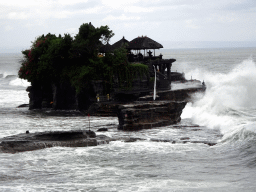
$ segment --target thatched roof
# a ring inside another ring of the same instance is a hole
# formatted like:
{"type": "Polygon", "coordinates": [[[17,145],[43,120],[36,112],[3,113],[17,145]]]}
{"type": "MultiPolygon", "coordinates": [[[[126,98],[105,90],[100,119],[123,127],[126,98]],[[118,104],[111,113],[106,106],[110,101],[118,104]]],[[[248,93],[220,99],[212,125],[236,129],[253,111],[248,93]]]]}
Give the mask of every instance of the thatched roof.
{"type": "Polygon", "coordinates": [[[114,50],[120,48],[124,46],[127,47],[129,43],[128,39],[127,41],[123,36],[123,38],[112,45],[112,50],[114,50]]]}
{"type": "Polygon", "coordinates": [[[111,52],[112,51],[112,47],[107,41],[107,44],[100,47],[99,50],[100,53],[104,53],[111,52]]]}
{"type": "Polygon", "coordinates": [[[148,37],[144,36],[146,37],[141,36],[143,37],[138,37],[134,39],[131,41],[130,42],[128,47],[126,48],[131,49],[137,50],[144,49],[156,49],[163,48],[163,46],[159,43],[153,40],[148,37]]]}

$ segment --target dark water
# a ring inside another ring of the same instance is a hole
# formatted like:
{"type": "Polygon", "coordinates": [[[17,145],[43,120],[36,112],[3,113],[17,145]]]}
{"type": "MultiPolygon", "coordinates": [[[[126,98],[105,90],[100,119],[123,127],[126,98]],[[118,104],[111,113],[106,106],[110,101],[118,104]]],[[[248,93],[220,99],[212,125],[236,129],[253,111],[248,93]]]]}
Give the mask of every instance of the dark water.
{"type": "MultiPolygon", "coordinates": [[[[205,95],[194,95],[194,103],[188,103],[182,114],[182,121],[176,125],[135,132],[123,132],[117,130],[118,120],[113,117],[90,117],[91,129],[95,131],[100,128],[106,127],[110,130],[105,134],[111,137],[121,137],[125,138],[134,137],[143,139],[130,143],[120,140],[111,142],[107,145],[84,148],[67,148],[57,147],[15,154],[0,153],[0,191],[7,191],[158,191],[255,191],[256,167],[256,99],[256,69],[255,62],[256,48],[245,49],[204,49],[170,50],[161,51],[165,58],[174,58],[178,60],[173,64],[172,71],[184,71],[187,77],[206,81],[207,89],[205,95]],[[216,142],[218,145],[210,146],[201,141],[216,142]]],[[[0,111],[0,136],[2,137],[25,132],[27,129],[31,132],[55,130],[64,130],[87,129],[89,124],[88,117],[75,111],[60,111],[54,112],[50,110],[40,111],[29,111],[25,108],[16,108],[19,104],[28,103],[28,98],[25,90],[29,83],[14,76],[7,76],[17,74],[19,63],[20,55],[0,55],[0,111]]]]}

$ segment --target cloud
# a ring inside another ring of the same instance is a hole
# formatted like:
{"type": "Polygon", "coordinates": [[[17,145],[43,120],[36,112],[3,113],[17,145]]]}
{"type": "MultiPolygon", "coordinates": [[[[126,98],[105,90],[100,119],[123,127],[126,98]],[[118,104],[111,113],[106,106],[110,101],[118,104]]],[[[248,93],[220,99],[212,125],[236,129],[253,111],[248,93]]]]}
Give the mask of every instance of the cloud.
{"type": "Polygon", "coordinates": [[[139,20],[142,18],[133,16],[132,17],[128,17],[123,14],[120,16],[116,16],[116,17],[112,15],[110,15],[103,19],[103,21],[107,21],[120,20],[124,21],[133,20],[139,20]]]}
{"type": "Polygon", "coordinates": [[[185,21],[186,25],[186,27],[193,29],[198,29],[200,26],[196,24],[195,20],[190,19],[185,21]]]}
{"type": "Polygon", "coordinates": [[[124,35],[131,39],[139,35],[148,35],[154,39],[173,40],[246,40],[255,39],[255,35],[256,25],[255,21],[256,13],[256,0],[192,0],[21,0],[1,0],[0,5],[0,34],[2,46],[12,44],[5,39],[12,39],[13,44],[17,44],[17,39],[22,39],[24,44],[33,40],[35,36],[45,33],[69,33],[76,34],[80,25],[91,21],[94,26],[108,25],[116,35],[117,40],[124,35]],[[14,36],[10,37],[10,30],[14,36]]]}
{"type": "MultiPolygon", "coordinates": [[[[137,22],[127,23],[123,24],[125,25],[125,27],[133,29],[135,28],[139,31],[137,32],[146,32],[156,29],[154,28],[158,28],[160,26],[161,22],[157,22],[143,21],[139,21],[137,22]]],[[[146,35],[148,34],[143,34],[146,35]]]]}
{"type": "Polygon", "coordinates": [[[79,31],[79,29],[77,28],[68,28],[67,30],[70,35],[71,33],[71,36],[75,36],[79,31]]]}
{"type": "Polygon", "coordinates": [[[24,12],[11,12],[7,14],[7,18],[10,19],[21,19],[21,20],[29,18],[30,15],[28,13],[24,12]]]}
{"type": "MultiPolygon", "coordinates": [[[[81,3],[85,3],[89,0],[26,0],[22,1],[14,0],[8,0],[6,1],[2,1],[0,2],[0,6],[4,13],[5,14],[1,13],[1,18],[5,18],[13,20],[14,19],[21,19],[19,20],[32,19],[40,18],[44,19],[49,18],[54,18],[61,19],[69,17],[76,14],[75,10],[70,10],[70,5],[75,5],[81,3]]],[[[88,13],[92,12],[92,8],[90,12],[88,13]]]]}
{"type": "Polygon", "coordinates": [[[125,8],[126,6],[130,6],[139,2],[141,1],[139,0],[101,0],[101,2],[104,6],[109,7],[112,9],[116,9],[125,8]]]}
{"type": "Polygon", "coordinates": [[[51,12],[51,13],[49,17],[57,18],[58,19],[62,19],[70,17],[73,13],[69,11],[67,11],[61,10],[63,11],[55,12],[51,12]]]}
{"type": "Polygon", "coordinates": [[[8,0],[6,1],[2,1],[0,2],[0,6],[7,6],[23,8],[43,7],[56,6],[56,5],[60,6],[73,5],[75,4],[88,2],[88,0],[21,0],[8,0]]]}
{"type": "Polygon", "coordinates": [[[154,8],[147,8],[135,6],[127,6],[129,7],[125,7],[123,8],[124,12],[135,13],[147,13],[155,11],[154,10],[154,8]]]}
{"type": "Polygon", "coordinates": [[[94,7],[88,8],[81,11],[76,12],[78,13],[93,14],[101,14],[106,12],[110,12],[107,10],[103,8],[105,7],[101,6],[96,6],[94,7]]]}
{"type": "Polygon", "coordinates": [[[12,26],[8,25],[6,27],[5,25],[5,30],[8,31],[12,30],[14,28],[12,26]]]}
{"type": "Polygon", "coordinates": [[[81,3],[85,3],[89,1],[87,0],[58,0],[54,2],[56,3],[54,4],[63,5],[72,5],[81,3]]]}

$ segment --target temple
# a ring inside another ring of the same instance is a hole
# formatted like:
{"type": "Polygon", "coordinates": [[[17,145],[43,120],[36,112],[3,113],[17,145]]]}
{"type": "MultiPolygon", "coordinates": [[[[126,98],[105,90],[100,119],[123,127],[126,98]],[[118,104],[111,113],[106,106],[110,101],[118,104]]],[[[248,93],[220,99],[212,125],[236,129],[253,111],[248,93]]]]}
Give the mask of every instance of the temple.
{"type": "Polygon", "coordinates": [[[111,89],[104,85],[104,81],[100,79],[96,80],[91,80],[89,86],[87,86],[86,90],[79,93],[76,93],[74,89],[69,82],[62,82],[61,84],[55,83],[51,85],[35,85],[35,84],[27,89],[30,97],[30,109],[49,107],[56,109],[73,109],[86,110],[94,103],[98,101],[103,101],[130,102],[135,101],[144,96],[150,95],[153,89],[153,82],[155,78],[155,74],[154,67],[156,70],[156,86],[158,91],[171,90],[171,81],[185,81],[184,75],[183,73],[171,72],[172,63],[176,61],[176,59],[163,59],[163,54],[156,55],[154,50],[159,49],[164,47],[159,43],[146,36],[136,38],[131,41],[126,40],[124,37],[112,45],[108,43],[100,47],[98,51],[102,57],[107,53],[112,53],[119,48],[123,48],[127,49],[127,58],[130,64],[131,65],[141,63],[148,67],[149,74],[133,79],[131,89],[120,89],[120,84],[118,76],[114,76],[113,81],[111,84],[111,89]]]}
{"type": "Polygon", "coordinates": [[[108,43],[100,48],[99,52],[103,53],[110,53],[117,49],[123,47],[127,49],[128,53],[128,61],[131,63],[142,63],[148,66],[150,74],[150,78],[154,76],[154,67],[157,71],[158,89],[170,89],[171,83],[173,81],[185,81],[184,74],[185,73],[171,72],[172,63],[177,60],[172,58],[168,59],[163,59],[163,56],[160,52],[160,55],[156,55],[155,50],[163,48],[163,46],[159,43],[146,36],[140,36],[130,41],[126,40],[125,37],[116,42],[112,46],[108,43]]]}

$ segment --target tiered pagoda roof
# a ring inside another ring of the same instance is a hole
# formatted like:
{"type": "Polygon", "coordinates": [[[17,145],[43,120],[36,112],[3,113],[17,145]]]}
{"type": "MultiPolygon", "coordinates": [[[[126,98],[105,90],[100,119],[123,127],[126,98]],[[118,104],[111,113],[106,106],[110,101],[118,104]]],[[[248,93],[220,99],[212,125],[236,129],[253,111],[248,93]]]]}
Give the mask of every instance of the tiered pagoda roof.
{"type": "Polygon", "coordinates": [[[146,36],[142,36],[136,38],[131,41],[130,42],[123,37],[123,38],[112,45],[111,45],[108,43],[100,48],[100,52],[104,53],[113,51],[114,50],[123,47],[123,46],[129,50],[137,50],[154,49],[159,49],[164,47],[159,43],[146,36]]]}

